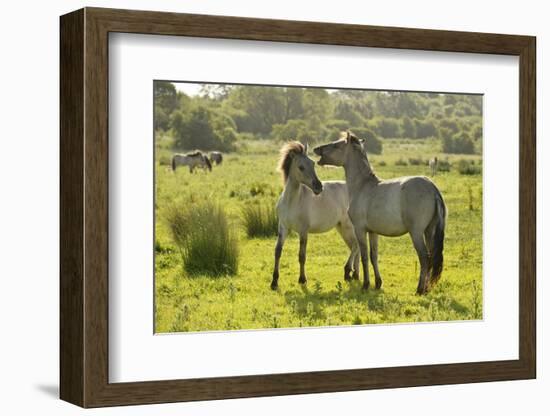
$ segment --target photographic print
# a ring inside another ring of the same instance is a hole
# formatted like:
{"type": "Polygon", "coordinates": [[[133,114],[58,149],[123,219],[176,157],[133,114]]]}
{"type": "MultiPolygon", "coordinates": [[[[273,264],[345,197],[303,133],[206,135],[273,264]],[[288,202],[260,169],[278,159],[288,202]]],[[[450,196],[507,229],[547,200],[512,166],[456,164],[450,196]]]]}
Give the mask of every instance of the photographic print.
{"type": "Polygon", "coordinates": [[[163,81],[154,81],[155,269],[155,333],[168,333],[480,320],[483,316],[482,270],[483,206],[483,98],[481,94],[395,91],[163,81]]]}

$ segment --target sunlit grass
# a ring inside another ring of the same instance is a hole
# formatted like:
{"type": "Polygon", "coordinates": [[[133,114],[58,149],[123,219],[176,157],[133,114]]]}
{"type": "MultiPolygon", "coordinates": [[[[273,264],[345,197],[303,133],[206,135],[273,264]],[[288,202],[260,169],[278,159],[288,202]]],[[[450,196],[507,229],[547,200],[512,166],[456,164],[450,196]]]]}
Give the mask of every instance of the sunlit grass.
{"type": "MultiPolygon", "coordinates": [[[[349,251],[336,231],[309,237],[306,270],[308,278],[308,287],[299,286],[298,239],[292,236],[286,241],[280,267],[279,291],[271,291],[270,286],[276,237],[249,238],[243,213],[245,207],[273,204],[283,187],[275,168],[278,155],[275,151],[227,155],[223,164],[208,174],[202,172],[192,175],[185,169],[172,173],[168,166],[157,164],[156,279],[156,329],[161,332],[342,325],[482,319],[482,175],[460,175],[457,170],[458,159],[467,157],[434,153],[433,143],[420,141],[401,144],[392,140],[381,155],[373,158],[375,171],[382,178],[410,175],[429,175],[429,166],[422,165],[395,166],[395,160],[421,157],[426,160],[434,156],[451,161],[451,171],[438,173],[433,179],[442,192],[449,210],[445,242],[443,278],[427,296],[414,295],[418,279],[418,261],[409,237],[380,238],[379,263],[384,284],[382,290],[361,291],[360,282],[346,283],[343,279],[343,267],[349,251]],[[205,273],[192,275],[184,268],[178,247],[167,222],[162,220],[162,213],[171,205],[199,204],[205,200],[223,208],[228,226],[238,241],[240,257],[238,271],[234,276],[213,278],[205,273]]],[[[316,168],[321,180],[343,179],[343,170],[338,168],[316,168]]],[[[370,270],[371,282],[375,278],[370,270]]]]}

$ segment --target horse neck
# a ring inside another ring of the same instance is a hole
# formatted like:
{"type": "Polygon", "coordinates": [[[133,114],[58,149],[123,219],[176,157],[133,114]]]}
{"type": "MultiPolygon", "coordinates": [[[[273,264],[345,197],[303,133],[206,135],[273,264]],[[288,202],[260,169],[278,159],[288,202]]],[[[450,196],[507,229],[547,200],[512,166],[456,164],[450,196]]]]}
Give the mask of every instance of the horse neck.
{"type": "Polygon", "coordinates": [[[290,203],[296,199],[301,193],[301,183],[291,176],[289,175],[286,180],[285,185],[283,192],[283,199],[288,203],[290,203]]]}
{"type": "Polygon", "coordinates": [[[353,194],[353,190],[365,183],[376,185],[380,180],[374,173],[366,156],[357,150],[352,150],[348,155],[344,167],[347,185],[350,196],[353,194]]]}

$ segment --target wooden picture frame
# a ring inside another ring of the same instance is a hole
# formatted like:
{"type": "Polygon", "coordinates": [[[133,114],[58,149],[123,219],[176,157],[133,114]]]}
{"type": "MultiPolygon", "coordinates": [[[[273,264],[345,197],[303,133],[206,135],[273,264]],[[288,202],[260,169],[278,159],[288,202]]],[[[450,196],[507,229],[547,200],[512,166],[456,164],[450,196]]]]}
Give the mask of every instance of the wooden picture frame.
{"type": "Polygon", "coordinates": [[[86,8],[62,16],[60,20],[60,110],[61,114],[60,221],[60,395],[62,399],[83,407],[92,407],[343,391],[536,378],[536,372],[536,257],[536,128],[535,107],[536,41],[534,37],[522,36],[336,24],[92,8],[86,8]],[[109,383],[108,374],[108,139],[108,36],[110,32],[305,43],[509,55],[519,56],[519,100],[520,219],[519,228],[519,359],[515,360],[281,374],[123,383],[109,383]]]}

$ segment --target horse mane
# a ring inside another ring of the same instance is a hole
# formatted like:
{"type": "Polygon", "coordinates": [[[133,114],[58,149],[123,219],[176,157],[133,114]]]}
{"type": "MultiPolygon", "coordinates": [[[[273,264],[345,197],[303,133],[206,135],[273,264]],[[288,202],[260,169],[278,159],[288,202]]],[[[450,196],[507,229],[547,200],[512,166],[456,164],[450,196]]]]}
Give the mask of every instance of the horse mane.
{"type": "Polygon", "coordinates": [[[340,137],[346,139],[346,141],[359,145],[359,150],[364,157],[365,165],[368,171],[366,174],[368,178],[373,178],[377,181],[380,180],[374,171],[370,163],[366,150],[364,146],[364,141],[362,142],[354,133],[349,130],[341,132],[340,137]]]}
{"type": "Polygon", "coordinates": [[[293,154],[305,154],[305,146],[301,143],[297,141],[290,141],[281,148],[280,153],[280,158],[278,164],[278,169],[282,174],[284,183],[286,183],[288,178],[293,154]]]}
{"type": "Polygon", "coordinates": [[[340,133],[340,138],[344,138],[348,141],[350,141],[353,143],[359,144],[362,147],[360,148],[364,147],[362,145],[361,139],[358,138],[352,131],[348,130],[340,133]]]}
{"type": "Polygon", "coordinates": [[[196,150],[192,152],[186,154],[185,156],[191,157],[202,156],[202,152],[198,150],[196,150]]]}

